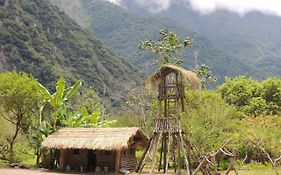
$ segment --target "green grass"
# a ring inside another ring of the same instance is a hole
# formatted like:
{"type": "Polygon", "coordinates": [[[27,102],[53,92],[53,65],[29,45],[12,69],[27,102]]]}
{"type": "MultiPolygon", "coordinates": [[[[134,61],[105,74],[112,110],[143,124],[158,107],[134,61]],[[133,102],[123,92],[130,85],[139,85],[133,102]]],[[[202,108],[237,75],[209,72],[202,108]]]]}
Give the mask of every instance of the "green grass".
{"type": "MultiPolygon", "coordinates": [[[[238,171],[239,175],[274,175],[275,173],[273,169],[269,168],[265,169],[259,170],[240,170],[238,171]]],[[[230,173],[229,175],[233,175],[232,174],[234,175],[236,173],[232,172],[234,173],[230,173]]],[[[279,171],[281,172],[280,169],[279,171]]]]}
{"type": "MultiPolygon", "coordinates": [[[[265,166],[264,165],[248,164],[249,165],[245,165],[241,167],[240,166],[238,173],[242,175],[274,175],[275,173],[274,169],[269,165],[265,166]]],[[[278,171],[280,173],[281,173],[281,169],[279,166],[278,171]]]]}
{"type": "MultiPolygon", "coordinates": [[[[272,169],[270,165],[264,166],[266,165],[249,164],[248,165],[244,165],[238,168],[238,174],[241,175],[275,175],[275,173],[274,169],[272,169]]],[[[148,166],[146,169],[144,169],[142,174],[149,174],[149,172],[150,170],[148,166]]],[[[173,170],[171,169],[168,170],[169,174],[172,174],[173,172],[173,170]]],[[[235,173],[234,172],[230,172],[229,175],[235,175],[235,173]]],[[[223,175],[225,174],[225,171],[223,171],[219,172],[223,175]]],[[[281,173],[281,166],[279,169],[278,167],[278,172],[281,173]]],[[[154,173],[158,172],[156,167],[154,171],[154,173]]],[[[185,172],[185,170],[182,170],[182,174],[186,173],[185,172]]],[[[203,175],[199,173],[198,175],[203,175]]]]}

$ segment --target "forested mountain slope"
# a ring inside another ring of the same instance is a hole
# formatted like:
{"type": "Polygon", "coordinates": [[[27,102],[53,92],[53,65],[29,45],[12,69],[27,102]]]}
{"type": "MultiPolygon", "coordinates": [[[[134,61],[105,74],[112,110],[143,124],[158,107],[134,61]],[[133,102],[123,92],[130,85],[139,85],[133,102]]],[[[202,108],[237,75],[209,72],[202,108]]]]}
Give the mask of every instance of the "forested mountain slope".
{"type": "Polygon", "coordinates": [[[23,71],[31,74],[46,86],[55,85],[55,80],[60,76],[64,76],[67,80],[72,81],[80,79],[88,86],[93,86],[105,95],[122,96],[121,92],[129,86],[141,82],[141,78],[137,70],[130,65],[107,48],[89,32],[78,25],[61,10],[57,7],[53,5],[47,0],[0,0],[0,71],[10,70],[23,71]]]}
{"type": "Polygon", "coordinates": [[[215,12],[205,15],[203,15],[198,12],[194,11],[188,1],[182,0],[176,0],[172,1],[168,9],[155,13],[151,13],[148,8],[137,3],[133,0],[122,0],[121,5],[129,11],[141,14],[158,16],[171,18],[184,25],[202,34],[212,41],[215,46],[226,51],[232,55],[247,63],[255,66],[269,74],[275,76],[281,76],[281,54],[280,50],[281,46],[281,17],[262,13],[257,11],[253,11],[248,13],[243,16],[226,10],[216,10],[215,12]]]}
{"type": "Polygon", "coordinates": [[[138,45],[141,40],[152,38],[157,39],[160,28],[166,28],[179,34],[183,38],[189,34],[192,36],[193,40],[192,48],[186,50],[185,54],[184,67],[189,69],[193,69],[196,63],[209,65],[211,69],[221,82],[225,76],[233,76],[241,74],[250,75],[257,77],[262,77],[266,76],[263,72],[248,64],[248,65],[224,51],[215,47],[208,39],[197,32],[194,32],[186,27],[168,18],[143,16],[132,13],[123,8],[108,2],[101,0],[52,0],[52,2],[63,8],[67,14],[76,20],[81,25],[86,27],[94,33],[99,38],[105,42],[105,44],[123,57],[128,59],[133,64],[138,66],[142,70],[146,72],[150,72],[154,69],[151,66],[151,62],[152,56],[148,54],[144,54],[140,52],[138,45]],[[195,61],[195,52],[198,52],[198,61],[195,61]]]}

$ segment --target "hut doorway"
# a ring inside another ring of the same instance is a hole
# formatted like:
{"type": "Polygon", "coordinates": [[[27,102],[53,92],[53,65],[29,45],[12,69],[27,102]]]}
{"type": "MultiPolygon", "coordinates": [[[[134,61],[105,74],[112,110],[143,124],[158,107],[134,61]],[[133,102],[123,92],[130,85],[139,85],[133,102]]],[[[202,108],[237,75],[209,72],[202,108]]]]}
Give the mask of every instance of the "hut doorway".
{"type": "Polygon", "coordinates": [[[88,155],[88,167],[89,165],[88,170],[92,172],[93,170],[94,172],[96,167],[97,161],[97,156],[94,150],[89,150],[88,155]]]}

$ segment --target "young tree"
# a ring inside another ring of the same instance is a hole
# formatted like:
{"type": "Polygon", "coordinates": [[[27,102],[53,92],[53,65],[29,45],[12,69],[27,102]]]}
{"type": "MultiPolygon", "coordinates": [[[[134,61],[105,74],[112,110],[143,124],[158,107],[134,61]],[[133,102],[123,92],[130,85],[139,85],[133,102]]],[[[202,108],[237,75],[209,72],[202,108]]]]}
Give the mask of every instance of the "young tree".
{"type": "Polygon", "coordinates": [[[161,31],[160,29],[160,39],[157,41],[149,40],[145,40],[140,42],[139,47],[142,50],[150,50],[150,51],[159,55],[159,58],[154,59],[154,63],[159,64],[165,64],[170,63],[174,64],[179,65],[183,63],[183,50],[191,46],[192,40],[190,36],[186,37],[183,41],[179,39],[176,33],[171,31],[162,29],[161,31]]]}
{"type": "Polygon", "coordinates": [[[43,99],[43,93],[36,80],[24,73],[8,72],[0,74],[0,104],[2,107],[0,112],[2,117],[9,122],[15,126],[14,134],[11,138],[7,138],[9,145],[9,164],[13,163],[14,159],[14,150],[13,148],[17,137],[24,123],[28,123],[27,121],[31,119],[32,114],[38,109],[38,105],[43,99]]]}
{"type": "Polygon", "coordinates": [[[213,74],[210,69],[207,65],[202,65],[194,71],[198,76],[201,80],[201,83],[203,88],[207,88],[207,86],[211,83],[215,83],[215,82],[217,79],[213,74]]]}
{"type": "MultiPolygon", "coordinates": [[[[139,47],[142,50],[149,50],[153,53],[159,56],[159,57],[154,58],[153,63],[156,64],[161,64],[159,65],[170,63],[177,65],[178,65],[182,64],[184,59],[183,56],[183,52],[185,48],[187,48],[191,47],[192,41],[191,37],[187,36],[184,40],[180,40],[176,33],[165,29],[161,29],[163,30],[160,30],[160,39],[157,41],[149,40],[145,40],[140,42],[139,47]]],[[[203,87],[207,87],[207,84],[212,83],[216,81],[216,77],[213,75],[211,71],[207,65],[201,65],[198,69],[193,72],[196,72],[201,79],[203,87]]]]}
{"type": "Polygon", "coordinates": [[[227,78],[224,83],[219,89],[223,98],[227,103],[235,105],[237,109],[244,113],[256,116],[261,115],[275,115],[280,113],[281,105],[281,80],[274,78],[269,78],[261,82],[259,82],[250,78],[247,78],[243,76],[240,76],[233,79],[227,78]]]}
{"type": "Polygon", "coordinates": [[[268,114],[272,114],[274,115],[280,113],[281,109],[281,80],[276,78],[268,78],[261,83],[262,88],[261,93],[261,98],[263,98],[267,105],[268,110],[268,114]]]}

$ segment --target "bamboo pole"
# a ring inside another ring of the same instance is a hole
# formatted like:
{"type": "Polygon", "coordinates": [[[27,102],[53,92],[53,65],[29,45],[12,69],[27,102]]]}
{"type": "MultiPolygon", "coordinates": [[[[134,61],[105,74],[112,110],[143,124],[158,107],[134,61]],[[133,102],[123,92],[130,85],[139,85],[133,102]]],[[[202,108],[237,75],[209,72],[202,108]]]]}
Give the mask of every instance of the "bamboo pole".
{"type": "Polygon", "coordinates": [[[189,170],[189,163],[187,158],[186,153],[184,146],[184,144],[181,131],[180,130],[179,134],[181,145],[180,146],[183,152],[183,154],[185,162],[187,173],[189,175],[191,174],[189,170]]]}
{"type": "Polygon", "coordinates": [[[158,172],[161,170],[162,162],[163,146],[164,146],[163,143],[164,145],[163,139],[162,137],[161,145],[160,158],[158,170],[158,172]]]}
{"type": "MultiPolygon", "coordinates": [[[[167,141],[168,143],[167,153],[169,156],[170,144],[170,133],[168,133],[167,141]]],[[[166,162],[165,169],[164,168],[164,173],[167,174],[168,170],[168,162],[166,162]]]]}
{"type": "Polygon", "coordinates": [[[167,162],[167,133],[165,133],[164,135],[163,133],[164,145],[164,159],[163,162],[164,160],[163,167],[164,172],[165,174],[165,169],[167,162]]]}
{"type": "Polygon", "coordinates": [[[161,132],[159,135],[157,133],[156,137],[155,142],[153,155],[152,160],[153,158],[152,162],[152,166],[150,172],[150,174],[153,174],[154,172],[154,167],[156,162],[157,154],[157,150],[159,141],[159,137],[160,139],[162,134],[161,132]]]}
{"type": "Polygon", "coordinates": [[[142,158],[141,159],[139,163],[139,167],[138,165],[136,172],[139,173],[141,172],[145,164],[144,164],[146,161],[149,154],[149,152],[153,144],[152,143],[154,142],[155,138],[155,134],[154,132],[150,138],[149,143],[148,141],[148,146],[147,146],[142,158]]]}

